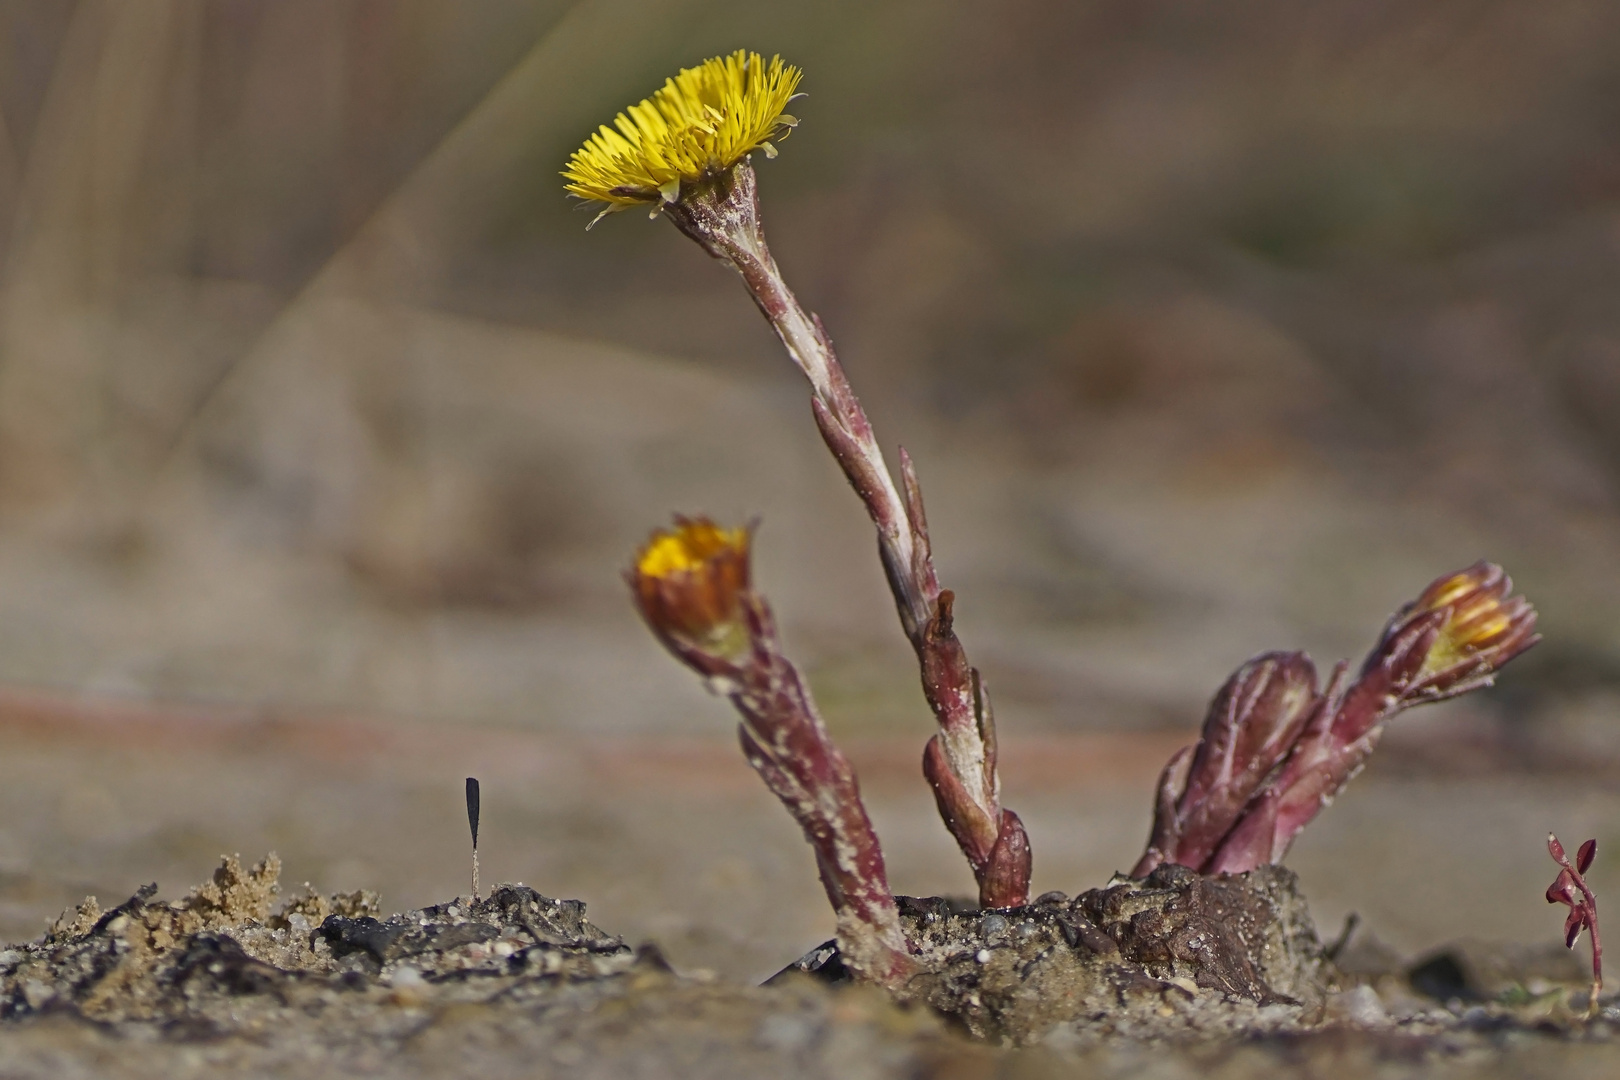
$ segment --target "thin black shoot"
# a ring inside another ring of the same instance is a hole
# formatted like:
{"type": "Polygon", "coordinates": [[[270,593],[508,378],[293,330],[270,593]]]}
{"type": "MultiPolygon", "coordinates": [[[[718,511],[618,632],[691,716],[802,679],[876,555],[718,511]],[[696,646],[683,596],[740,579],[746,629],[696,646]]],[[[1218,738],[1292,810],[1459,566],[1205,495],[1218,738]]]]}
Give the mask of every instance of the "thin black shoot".
{"type": "Polygon", "coordinates": [[[480,898],[478,840],[480,809],[480,789],[478,779],[469,776],[466,780],[466,804],[472,842],[472,898],[476,903],[480,898]]]}

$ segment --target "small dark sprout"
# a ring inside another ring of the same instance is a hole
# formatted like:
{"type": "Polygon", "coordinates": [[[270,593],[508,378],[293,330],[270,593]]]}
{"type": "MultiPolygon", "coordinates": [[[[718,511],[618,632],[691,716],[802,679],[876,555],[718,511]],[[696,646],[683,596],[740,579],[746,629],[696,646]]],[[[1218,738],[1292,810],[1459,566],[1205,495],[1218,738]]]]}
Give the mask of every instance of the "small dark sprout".
{"type": "Polygon", "coordinates": [[[478,837],[480,810],[480,789],[478,779],[468,776],[465,789],[467,812],[472,842],[472,899],[476,902],[480,899],[479,878],[478,837]]]}

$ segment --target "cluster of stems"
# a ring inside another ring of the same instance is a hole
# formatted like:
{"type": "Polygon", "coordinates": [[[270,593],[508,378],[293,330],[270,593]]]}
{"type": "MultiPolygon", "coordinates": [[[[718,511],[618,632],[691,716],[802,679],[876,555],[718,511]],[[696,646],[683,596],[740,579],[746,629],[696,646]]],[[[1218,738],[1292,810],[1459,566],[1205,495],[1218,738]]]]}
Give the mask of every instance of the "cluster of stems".
{"type": "MultiPolygon", "coordinates": [[[[1151,840],[1132,874],[1142,877],[1166,861],[1207,873],[1238,873],[1281,860],[1297,835],[1365,765],[1389,719],[1408,707],[1454,696],[1490,683],[1500,667],[1536,642],[1534,612],[1499,567],[1483,562],[1437,580],[1394,616],[1353,679],[1347,662],[1337,664],[1322,689],[1310,658],[1299,652],[1262,654],[1235,671],[1211,704],[1199,743],[1176,753],[1160,776],[1151,840]]],[[[1032,860],[1028,838],[1019,817],[1000,803],[994,718],[987,690],[954,631],[954,594],[938,584],[916,469],[902,448],[898,486],[819,319],[805,311],[786,284],[764,240],[753,169],[745,158],[732,168],[683,184],[659,207],[690,239],[735,269],[811,387],[811,407],[819,431],[876,525],[880,557],[905,631],[919,660],[923,690],[940,729],[927,743],[922,764],[941,815],[977,877],[981,907],[1004,908],[1027,904],[1032,860]]],[[[668,647],[733,701],[744,719],[740,734],[747,758],[805,829],[838,918],[840,947],[851,966],[885,985],[901,985],[916,968],[899,928],[878,845],[847,761],[829,739],[798,673],[780,652],[767,605],[747,584],[745,540],[740,563],[711,545],[674,572],[652,569],[646,557],[632,576],[647,621],[668,647]],[[691,574],[702,568],[711,584],[677,605],[660,591],[690,589],[691,574]],[[731,600],[714,591],[715,582],[730,582],[731,600]]]]}
{"type": "MultiPolygon", "coordinates": [[[[1019,815],[1001,805],[995,723],[988,692],[954,629],[954,594],[938,583],[918,474],[903,448],[893,474],[823,325],[790,291],[765,241],[750,150],[773,148],[798,122],[782,111],[792,98],[798,70],[739,51],[687,70],[589,139],[564,170],[570,192],[617,209],[641,205],[665,216],[713,257],[733,267],[807,381],[815,424],[876,527],[880,559],[938,728],[926,745],[922,765],[942,818],[973,870],[984,909],[1027,905],[1033,857],[1019,815]]],[[[1392,618],[1356,675],[1341,661],[1320,689],[1314,664],[1303,652],[1264,653],[1240,667],[1217,693],[1197,744],[1176,753],[1159,777],[1152,834],[1134,876],[1171,862],[1208,874],[1238,873],[1281,860],[1296,836],[1364,766],[1390,718],[1412,705],[1441,700],[1490,683],[1501,666],[1535,643],[1535,613],[1499,568],[1483,562],[1437,580],[1392,618]]],[[[829,737],[802,676],[782,652],[769,606],[750,583],[750,529],[724,530],[705,519],[677,519],[676,529],[653,535],[628,576],[642,615],[660,641],[739,711],[743,754],[805,831],[835,913],[842,960],[858,974],[891,988],[903,987],[919,969],[901,928],[881,849],[862,802],[853,768],[829,737]]],[[[1568,941],[1589,927],[1594,941],[1594,1008],[1601,978],[1595,902],[1582,877],[1595,844],[1584,845],[1573,867],[1554,838],[1549,847],[1562,870],[1547,899],[1569,904],[1568,941]]],[[[476,854],[477,804],[469,802],[476,854]]]]}
{"type": "Polygon", "coordinates": [[[876,525],[880,555],[906,635],[918,656],[924,692],[940,728],[925,750],[924,770],[944,820],[973,869],[984,907],[1013,907],[1027,902],[1031,865],[1029,841],[1019,816],[1001,806],[993,713],[986,688],[953,630],[952,593],[940,587],[935,573],[920,487],[910,458],[900,450],[901,488],[896,485],[868,420],[847,379],[820,320],[805,311],[786,284],[766,244],[760,218],[754,171],[746,158],[728,170],[682,186],[680,195],[661,208],[677,227],[711,254],[734,268],[812,388],[811,406],[819,431],[876,525]]]}
{"type": "Polygon", "coordinates": [[[1304,653],[1267,653],[1248,662],[1232,675],[1211,704],[1199,743],[1175,754],[1159,779],[1152,835],[1132,875],[1141,877],[1165,861],[1208,873],[1238,873],[1281,860],[1297,835],[1365,765],[1390,718],[1413,705],[1447,699],[1491,683],[1501,666],[1536,643],[1534,611],[1522,597],[1511,596],[1512,582],[1499,567],[1483,562],[1437,580],[1393,617],[1353,680],[1344,661],[1336,665],[1324,689],[1318,690],[1316,668],[1304,653]]]}

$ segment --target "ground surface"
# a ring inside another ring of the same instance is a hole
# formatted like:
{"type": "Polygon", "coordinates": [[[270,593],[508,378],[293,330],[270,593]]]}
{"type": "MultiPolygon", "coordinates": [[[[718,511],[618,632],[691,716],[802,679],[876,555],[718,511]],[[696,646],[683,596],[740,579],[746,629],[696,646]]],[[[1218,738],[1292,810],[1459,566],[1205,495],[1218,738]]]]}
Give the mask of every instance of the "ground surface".
{"type": "Polygon", "coordinates": [[[1620,1061],[1620,1009],[1590,1021],[1568,1011],[1569,988],[1549,984],[1481,1004],[1418,1002],[1416,976],[1333,973],[1316,956],[1316,940],[1286,871],[1207,883],[1189,874],[1160,872],[1142,886],[1117,884],[1069,903],[1054,896],[1032,908],[1000,914],[956,915],[944,900],[907,901],[907,928],[926,970],[913,983],[934,1007],[899,1004],[877,991],[788,971],[763,988],[676,974],[654,945],[635,950],[591,923],[581,902],[546,897],[523,885],[498,885],[489,894],[382,917],[372,893],[324,897],[306,890],[277,903],[279,861],[273,856],[249,868],[231,857],[179,901],[159,901],[150,886],[105,912],[91,899],[68,911],[40,939],[0,951],[0,1066],[7,1076],[332,1076],[807,1077],[1178,1076],[1211,1069],[1224,1076],[1264,1075],[1285,1067],[1295,1075],[1525,1075],[1540,1069],[1602,1069],[1620,1061]],[[1250,935],[1252,957],[1183,951],[1188,928],[1208,936],[1207,914],[1223,907],[1234,912],[1235,940],[1250,935]],[[1153,909],[1148,925],[1121,914],[1153,909]]]}
{"type": "MultiPolygon", "coordinates": [[[[895,1009],[877,996],[804,983],[760,989],[758,982],[830,935],[831,925],[800,838],[726,742],[564,742],[526,732],[430,729],[341,718],[260,718],[150,709],[101,709],[37,698],[9,700],[0,714],[6,876],[0,882],[7,940],[35,939],[59,913],[92,892],[108,910],[154,879],[160,904],[207,877],[222,851],[281,852],[285,902],[312,880],[318,892],[379,888],[382,913],[422,907],[468,891],[461,777],[484,779],[484,880],[521,879],[548,897],[585,899],[591,921],[628,947],[603,954],[611,979],[554,986],[530,1001],[491,1005],[449,996],[412,1001],[376,971],[362,992],[331,992],[341,1008],[372,1009],[374,1045],[317,1060],[271,1035],[110,1027],[51,1010],[0,1030],[8,1075],[206,1075],[226,1069],[315,1076],[323,1067],[387,1075],[746,1076],[1260,1076],[1286,1068],[1301,1076],[1534,1075],[1613,1068],[1607,1028],[1578,1029],[1542,994],[1527,1025],[1487,1001],[1459,1000],[1450,1011],[1390,970],[1460,936],[1536,943],[1512,975],[1484,945],[1457,952],[1464,982],[1439,993],[1492,998],[1531,978],[1529,998],[1581,972],[1557,946],[1558,914],[1539,895],[1553,875],[1539,842],[1548,816],[1569,822],[1566,837],[1602,832],[1620,813],[1620,800],[1601,774],[1581,783],[1498,768],[1436,777],[1420,756],[1397,748],[1330,811],[1292,859],[1326,939],[1352,908],[1364,916],[1347,961],[1379,996],[1340,996],[1323,1005],[1328,1027],[1245,1042],[1189,1042],[1172,1051],[1125,1037],[1102,1044],[1071,1034],[1016,1053],[969,1040],[925,1011],[895,1009]],[[633,952],[652,940],[675,970],[633,952]]],[[[1007,747],[1008,801],[1025,812],[1037,842],[1037,889],[1080,893],[1134,858],[1147,829],[1146,795],[1168,741],[1095,738],[1007,747]]],[[[970,881],[934,817],[908,745],[852,744],[899,890],[919,894],[965,892],[970,881]]],[[[1600,896],[1610,877],[1599,860],[1600,896]]]]}

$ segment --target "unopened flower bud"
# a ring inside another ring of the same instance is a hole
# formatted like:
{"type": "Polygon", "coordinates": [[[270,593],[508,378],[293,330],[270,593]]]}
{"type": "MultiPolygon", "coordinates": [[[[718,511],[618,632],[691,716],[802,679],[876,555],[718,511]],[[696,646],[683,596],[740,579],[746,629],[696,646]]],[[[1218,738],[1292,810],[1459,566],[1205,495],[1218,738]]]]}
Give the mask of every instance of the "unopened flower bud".
{"type": "Polygon", "coordinates": [[[1407,684],[1401,697],[1409,702],[1450,697],[1490,682],[1496,670],[1540,640],[1535,633],[1536,613],[1526,599],[1512,595],[1512,581],[1499,566],[1482,561],[1462,571],[1437,579],[1406,609],[1399,614],[1384,635],[1387,643],[1421,620],[1435,622],[1434,634],[1420,665],[1407,684]]]}
{"type": "Polygon", "coordinates": [[[749,647],[742,602],[750,587],[749,528],[723,529],[707,518],[676,518],[676,528],[655,532],[641,550],[628,576],[643,618],[665,644],[679,651],[692,648],[721,658],[738,655],[749,647]]]}

